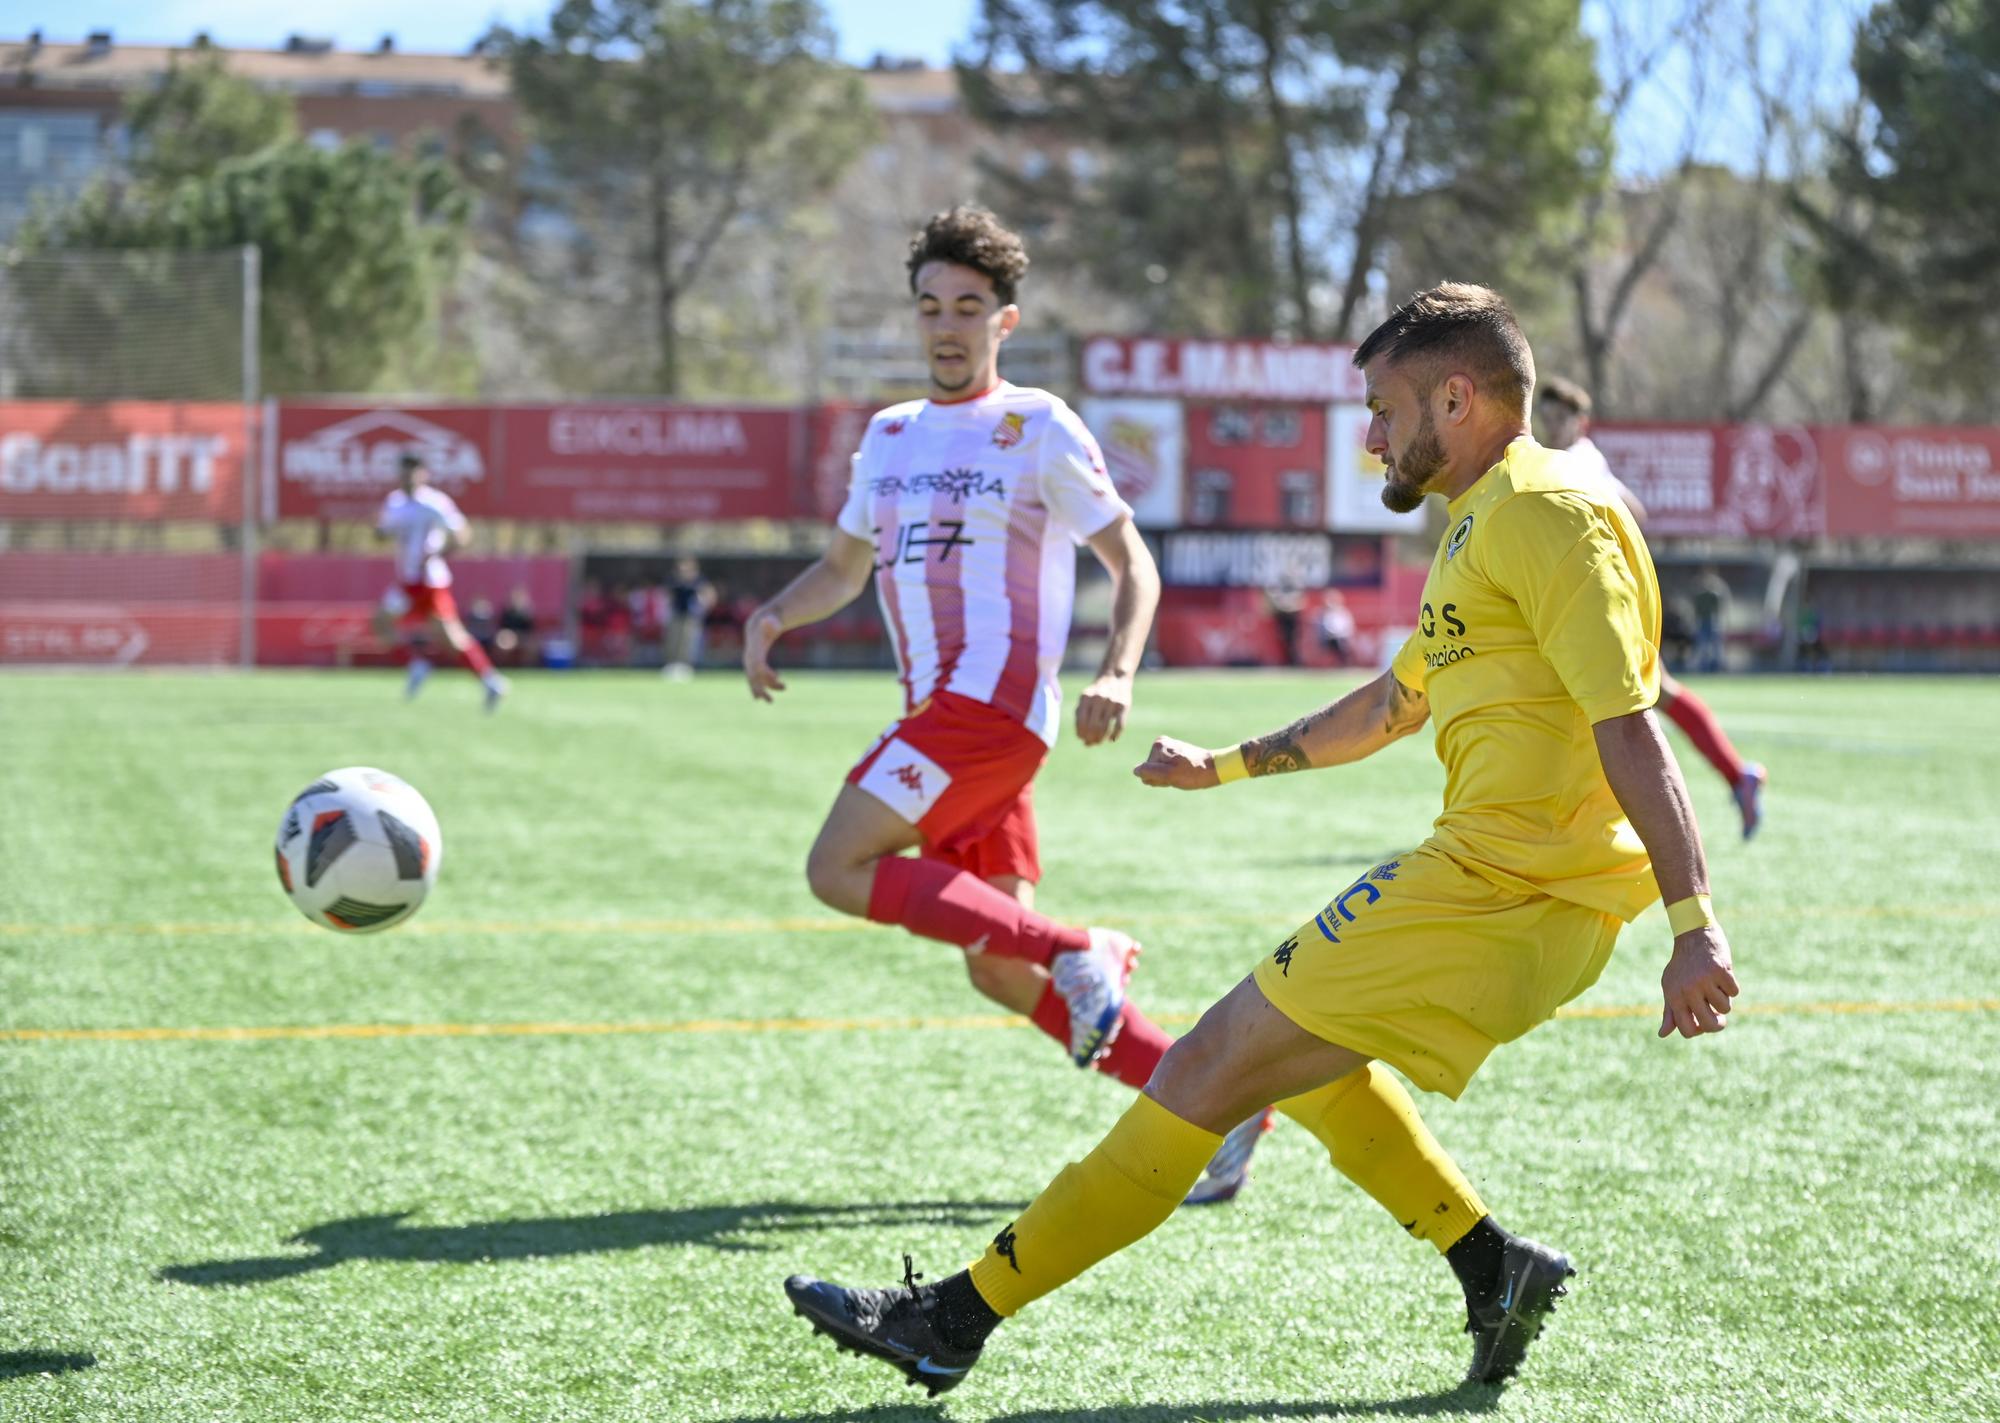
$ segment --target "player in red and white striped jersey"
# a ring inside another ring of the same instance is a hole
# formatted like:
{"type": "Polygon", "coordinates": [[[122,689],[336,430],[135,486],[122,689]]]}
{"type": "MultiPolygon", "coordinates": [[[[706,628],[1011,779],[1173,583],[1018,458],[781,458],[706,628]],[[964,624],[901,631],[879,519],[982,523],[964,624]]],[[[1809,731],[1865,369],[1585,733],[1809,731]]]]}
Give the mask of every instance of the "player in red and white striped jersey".
{"type": "MultiPolygon", "coordinates": [[[[1158,599],[1159,575],[1089,431],[1057,396],[1000,380],[998,350],[1021,318],[1014,291],[1029,262],[1019,238],[981,208],[957,208],[935,216],[912,243],[907,267],[929,373],[929,398],[891,406],[872,417],[854,459],[850,488],[827,554],[749,619],[743,660],[753,695],[764,701],[785,685],[769,664],[769,650],[785,630],[820,620],[857,597],[872,574],[896,653],[905,711],[852,770],[808,857],[812,890],[828,906],[962,947],[973,985],[1064,1043],[1075,1060],[1142,1088],[1170,1040],[1123,994],[1139,946],[1123,932],[1062,926],[1032,908],[1040,870],[1031,783],[1058,734],[1062,698],[1057,679],[1071,623],[1077,545],[1087,545],[1114,581],[1111,635],[1101,667],[1076,706],[1076,733],[1087,746],[1117,739],[1131,704],[1133,679],[1158,599]]],[[[1227,1181],[1204,1183],[1218,1199],[1234,1192],[1249,1153],[1237,1142],[1227,1181]]]]}
{"type": "Polygon", "coordinates": [[[484,686],[486,711],[495,711],[508,685],[463,625],[451,591],[452,576],[443,556],[467,543],[471,528],[451,496],[429,485],[429,471],[419,453],[407,450],[399,459],[399,487],[387,494],[377,521],[377,535],[396,544],[396,581],[386,592],[375,619],[377,634],[383,641],[396,643],[408,657],[406,696],[415,697],[432,668],[423,641],[432,628],[459,653],[484,686]]]}

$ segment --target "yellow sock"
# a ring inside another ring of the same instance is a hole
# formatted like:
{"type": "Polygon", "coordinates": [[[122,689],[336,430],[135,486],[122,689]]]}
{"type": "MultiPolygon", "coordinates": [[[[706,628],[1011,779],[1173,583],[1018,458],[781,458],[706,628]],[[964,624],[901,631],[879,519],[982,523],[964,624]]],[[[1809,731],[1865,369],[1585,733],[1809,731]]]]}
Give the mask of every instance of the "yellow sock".
{"type": "Polygon", "coordinates": [[[1489,1212],[1468,1180],[1427,1129],[1407,1091],[1388,1069],[1375,1062],[1315,1091],[1277,1104],[1279,1110],[1302,1124],[1327,1146],[1332,1164],[1388,1210],[1410,1233],[1445,1252],[1489,1212]]]}
{"type": "Polygon", "coordinates": [[[995,1312],[1005,1317],[1064,1284],[1104,1258],[1142,1238],[1173,1214],[1223,1139],[1180,1118],[1142,1093],[1099,1145],[1081,1162],[1068,1164],[1021,1216],[1001,1233],[969,1270],[974,1287],[995,1312]]]}

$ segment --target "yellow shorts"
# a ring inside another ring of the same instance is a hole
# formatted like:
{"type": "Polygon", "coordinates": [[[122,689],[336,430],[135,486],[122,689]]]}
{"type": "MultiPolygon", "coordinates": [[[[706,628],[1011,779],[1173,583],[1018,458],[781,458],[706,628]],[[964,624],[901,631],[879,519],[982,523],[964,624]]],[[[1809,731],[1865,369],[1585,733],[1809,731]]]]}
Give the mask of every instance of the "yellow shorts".
{"type": "Polygon", "coordinates": [[[1326,1040],[1386,1061],[1419,1086],[1457,1098],[1494,1046],[1521,1036],[1593,984],[1607,961],[1622,923],[1616,916],[1563,900],[1503,890],[1428,844],[1370,870],[1258,964],[1254,977],[1264,995],[1300,1027],[1326,1040]]]}

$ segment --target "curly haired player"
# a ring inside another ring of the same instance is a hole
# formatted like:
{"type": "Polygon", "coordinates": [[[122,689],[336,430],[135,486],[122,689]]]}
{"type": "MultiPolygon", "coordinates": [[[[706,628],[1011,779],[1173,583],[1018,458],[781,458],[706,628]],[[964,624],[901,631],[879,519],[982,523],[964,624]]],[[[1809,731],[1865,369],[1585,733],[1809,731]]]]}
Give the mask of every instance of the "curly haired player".
{"type": "MultiPolygon", "coordinates": [[[[1083,1065],[1143,1088],[1171,1041],[1124,993],[1140,946],[1117,929],[1067,927],[1034,910],[1034,887],[1041,874],[1031,785],[1057,736],[1062,698],[1057,678],[1070,628],[1077,544],[1087,546],[1111,576],[1115,595],[1104,661],[1075,708],[1076,735],[1088,747],[1118,738],[1130,707],[1135,673],[1158,599],[1158,572],[1089,430],[1057,396],[1000,379],[999,350],[1020,321],[1016,290],[1030,263],[1021,239],[983,208],[960,206],[934,216],[911,243],[906,267],[929,378],[929,396],[886,407],[871,418],[854,459],[850,487],[826,554],[747,620],[743,663],[752,695],[767,702],[785,685],[768,658],[783,632],[825,618],[857,597],[872,575],[895,649],[905,710],[852,769],[810,851],[806,872],[813,892],[830,907],[960,947],[976,990],[1029,1018],[1083,1065]]],[[[1225,1200],[1239,1189],[1268,1114],[1257,1110],[1219,1146],[1191,1201],[1225,1200]]]]}

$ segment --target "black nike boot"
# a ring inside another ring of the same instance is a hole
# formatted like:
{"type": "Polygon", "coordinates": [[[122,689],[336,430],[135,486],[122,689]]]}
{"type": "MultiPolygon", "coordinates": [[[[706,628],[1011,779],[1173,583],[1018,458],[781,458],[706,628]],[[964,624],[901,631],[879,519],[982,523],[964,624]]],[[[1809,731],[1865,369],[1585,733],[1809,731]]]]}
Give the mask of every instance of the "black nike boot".
{"type": "Polygon", "coordinates": [[[1506,1241],[1497,1284],[1490,1295],[1480,1301],[1468,1300],[1467,1332],[1473,1336],[1474,1348],[1467,1381],[1499,1384],[1517,1373],[1529,1346],[1540,1334],[1556,1300],[1567,1295],[1566,1280],[1576,1275],[1568,1256],[1530,1240],[1511,1236],[1506,1241]]]}
{"type": "Polygon", "coordinates": [[[796,1313],[810,1321],[816,1333],[827,1335],[841,1349],[882,1359],[902,1372],[911,1386],[924,1386],[932,1398],[957,1386],[981,1356],[981,1346],[954,1348],[940,1335],[940,1306],[935,1288],[919,1285],[905,1256],[905,1285],[886,1289],[851,1289],[797,1274],[785,1280],[785,1289],[796,1313]]]}

